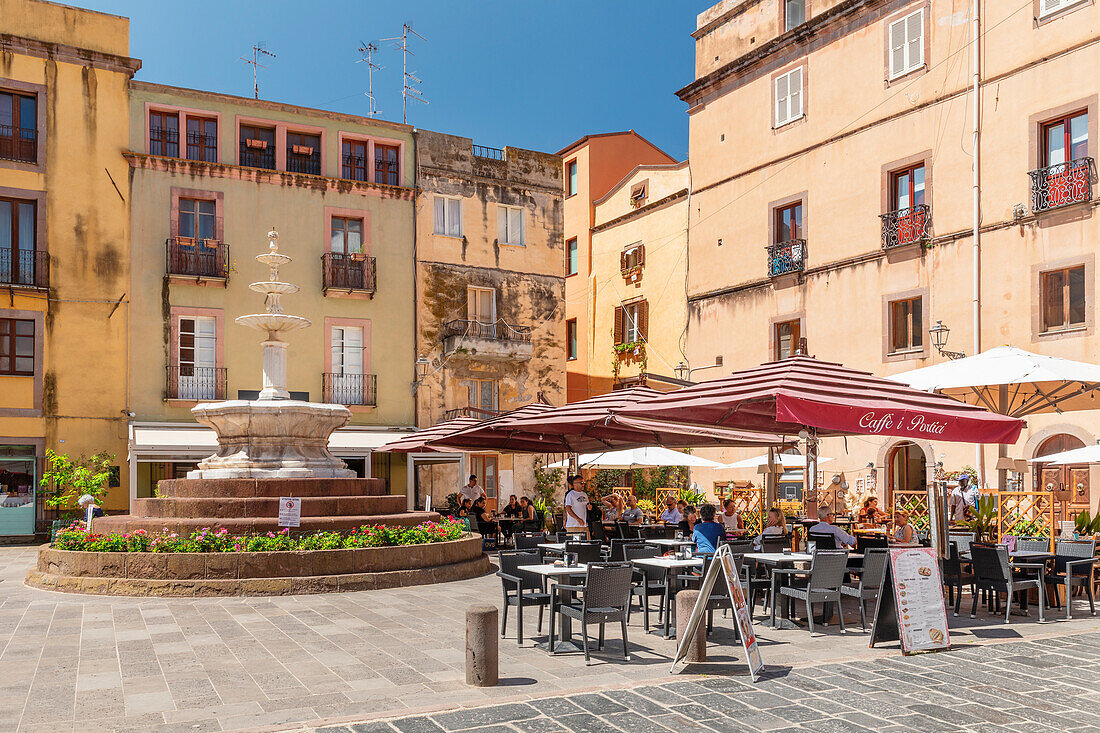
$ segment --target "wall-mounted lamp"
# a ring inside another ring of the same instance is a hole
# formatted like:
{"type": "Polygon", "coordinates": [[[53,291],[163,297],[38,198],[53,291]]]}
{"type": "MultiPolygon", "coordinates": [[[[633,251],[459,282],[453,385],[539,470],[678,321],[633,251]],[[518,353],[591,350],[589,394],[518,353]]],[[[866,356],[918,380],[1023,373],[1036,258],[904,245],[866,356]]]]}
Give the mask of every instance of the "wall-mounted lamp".
{"type": "Polygon", "coordinates": [[[966,354],[963,352],[956,352],[945,349],[949,337],[950,329],[942,323],[942,320],[937,320],[935,325],[928,330],[933,344],[941,355],[953,360],[958,359],[965,358],[966,354]]]}
{"type": "Polygon", "coordinates": [[[426,377],[430,362],[424,354],[420,354],[415,362],[415,374],[416,378],[412,384],[412,392],[415,394],[426,377]]]}

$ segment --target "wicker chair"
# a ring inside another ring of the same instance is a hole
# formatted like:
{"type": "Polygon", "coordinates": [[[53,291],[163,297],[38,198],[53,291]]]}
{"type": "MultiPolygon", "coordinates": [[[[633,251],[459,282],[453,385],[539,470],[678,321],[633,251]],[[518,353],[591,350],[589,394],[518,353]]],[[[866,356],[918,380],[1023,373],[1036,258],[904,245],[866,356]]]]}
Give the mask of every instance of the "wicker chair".
{"type": "MultiPolygon", "coordinates": [[[[1026,578],[1013,573],[1013,568],[1010,564],[1007,547],[973,544],[970,548],[975,576],[975,587],[980,590],[987,590],[991,593],[990,604],[996,606],[999,602],[1001,592],[1006,594],[1005,624],[1009,623],[1013,596],[1017,593],[1025,592],[1031,588],[1037,588],[1039,603],[1039,621],[1043,621],[1044,602],[1043,595],[1044,583],[1042,576],[1043,564],[1032,564],[1016,563],[1015,568],[1020,570],[1035,569],[1040,571],[1040,578],[1026,578]]],[[[974,593],[970,618],[975,618],[979,597],[974,593]]],[[[1026,594],[1023,599],[1026,605],[1026,594]]]]}
{"type": "Polygon", "coordinates": [[[791,539],[789,535],[782,536],[772,535],[764,535],[761,540],[762,552],[769,553],[778,553],[790,547],[791,539]]]}
{"type": "Polygon", "coordinates": [[[581,625],[586,664],[591,660],[588,639],[588,624],[599,623],[598,649],[604,648],[605,623],[618,621],[621,625],[624,659],[630,661],[627,631],[627,615],[630,602],[633,568],[629,563],[592,563],[588,568],[584,586],[556,582],[551,588],[550,615],[550,649],[555,647],[555,614],[560,613],[579,621],[581,625]],[[580,593],[578,598],[569,598],[572,593],[580,593]]]}
{"type": "Polygon", "coordinates": [[[816,550],[837,550],[837,545],[836,535],[827,533],[819,533],[809,532],[807,539],[808,542],[814,542],[816,550]]]}
{"type": "Polygon", "coordinates": [[[584,564],[597,563],[603,560],[601,543],[597,541],[565,541],[565,555],[576,554],[578,562],[584,564]]]}
{"type": "Polygon", "coordinates": [[[625,548],[630,547],[641,547],[645,544],[636,539],[622,539],[612,538],[610,541],[610,547],[607,553],[608,560],[612,562],[621,562],[628,561],[625,552],[625,548]]]}
{"type": "Polygon", "coordinates": [[[809,571],[792,569],[773,569],[773,575],[787,575],[796,581],[801,575],[807,584],[803,586],[784,586],[779,589],[779,597],[773,600],[771,621],[774,627],[776,603],[803,600],[806,604],[810,634],[814,634],[814,625],[812,603],[836,603],[841,633],[846,633],[841,602],[841,591],[847,567],[848,552],[844,550],[817,550],[814,555],[812,566],[809,571]]]}
{"type": "Polygon", "coordinates": [[[1066,598],[1066,618],[1070,620],[1072,604],[1071,597],[1074,588],[1079,586],[1084,588],[1088,599],[1091,614],[1095,615],[1094,593],[1092,580],[1094,566],[1100,558],[1095,557],[1095,541],[1075,541],[1057,540],[1055,550],[1054,571],[1045,576],[1046,584],[1054,587],[1054,597],[1057,606],[1058,602],[1057,585],[1064,585],[1066,598]]]}
{"type": "Polygon", "coordinates": [[[1016,551],[1025,552],[1029,552],[1050,553],[1050,545],[1049,540],[1043,539],[1037,539],[1017,538],[1015,547],[1016,551]]]}
{"type": "Polygon", "coordinates": [[[520,550],[539,550],[538,545],[550,542],[545,533],[516,533],[514,536],[515,549],[520,550]]]}
{"type": "Polygon", "coordinates": [[[877,600],[879,592],[883,582],[888,560],[888,550],[883,548],[868,548],[864,558],[862,571],[858,586],[843,585],[840,589],[842,594],[858,599],[862,629],[866,632],[866,603],[870,600],[877,600]]]}
{"type": "Polygon", "coordinates": [[[515,606],[517,610],[516,636],[518,645],[522,645],[523,635],[523,607],[528,606],[539,606],[538,630],[540,634],[542,628],[544,609],[550,602],[550,594],[543,592],[540,578],[532,573],[517,569],[522,565],[535,565],[541,563],[541,555],[536,552],[513,550],[498,552],[498,562],[500,569],[496,574],[502,579],[503,593],[503,610],[501,622],[501,637],[504,638],[509,606],[515,606]]]}
{"type": "MultiPolygon", "coordinates": [[[[650,624],[649,619],[649,598],[654,597],[663,598],[666,588],[667,579],[664,569],[648,566],[636,566],[634,572],[634,584],[631,591],[631,597],[638,597],[643,612],[644,628],[648,633],[650,624]]],[[[661,551],[656,547],[642,544],[633,544],[624,547],[625,560],[629,562],[636,559],[657,557],[661,551]]],[[[658,623],[662,620],[663,604],[659,610],[658,623]]]]}
{"type": "Polygon", "coordinates": [[[730,551],[735,555],[741,555],[755,551],[754,550],[754,540],[750,539],[739,539],[735,540],[727,540],[725,544],[726,544],[730,547],[730,551]]]}

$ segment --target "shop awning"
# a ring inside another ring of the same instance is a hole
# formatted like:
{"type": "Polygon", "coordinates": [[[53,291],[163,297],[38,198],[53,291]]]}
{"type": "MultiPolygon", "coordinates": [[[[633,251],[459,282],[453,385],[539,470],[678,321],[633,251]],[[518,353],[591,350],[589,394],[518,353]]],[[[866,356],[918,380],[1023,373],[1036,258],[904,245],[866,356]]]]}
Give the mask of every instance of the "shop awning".
{"type": "MultiPolygon", "coordinates": [[[[130,428],[130,457],[143,462],[176,461],[188,461],[201,459],[213,454],[217,448],[215,431],[197,424],[145,423],[131,423],[130,428]]],[[[338,456],[366,456],[385,443],[412,435],[408,430],[349,427],[340,429],[333,433],[329,441],[329,449],[338,456]]]]}

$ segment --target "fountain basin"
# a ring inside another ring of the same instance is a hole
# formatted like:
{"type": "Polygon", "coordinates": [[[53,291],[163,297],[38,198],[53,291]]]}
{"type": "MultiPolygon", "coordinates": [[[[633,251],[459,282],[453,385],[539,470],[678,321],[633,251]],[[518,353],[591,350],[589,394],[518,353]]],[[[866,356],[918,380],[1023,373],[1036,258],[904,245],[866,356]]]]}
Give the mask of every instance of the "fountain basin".
{"type": "Polygon", "coordinates": [[[280,295],[293,294],[297,293],[301,289],[297,285],[280,281],[260,281],[251,283],[249,287],[252,291],[265,294],[277,293],[280,295]]]}
{"type": "Polygon", "coordinates": [[[238,324],[259,330],[276,331],[282,332],[296,330],[310,326],[311,320],[298,316],[276,313],[263,313],[239,316],[234,320],[238,324]]]}

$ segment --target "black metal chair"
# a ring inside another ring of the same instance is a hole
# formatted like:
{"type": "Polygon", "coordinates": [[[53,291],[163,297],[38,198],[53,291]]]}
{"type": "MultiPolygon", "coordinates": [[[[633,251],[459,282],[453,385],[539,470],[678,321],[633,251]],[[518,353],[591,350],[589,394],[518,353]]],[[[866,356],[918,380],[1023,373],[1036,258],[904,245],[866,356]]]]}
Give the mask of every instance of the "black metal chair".
{"type": "Polygon", "coordinates": [[[1095,541],[1058,540],[1055,547],[1054,570],[1044,576],[1046,584],[1053,587],[1056,606],[1060,604],[1057,589],[1058,585],[1064,585],[1066,601],[1066,618],[1071,619],[1072,594],[1075,587],[1083,587],[1089,602],[1090,614],[1095,615],[1093,580],[1094,567],[1099,558],[1095,557],[1095,541]]]}
{"type": "Polygon", "coordinates": [[[501,637],[504,638],[509,606],[515,606],[517,610],[516,635],[518,645],[522,645],[523,633],[523,607],[528,606],[539,606],[538,632],[541,633],[544,609],[550,602],[550,594],[543,591],[540,576],[517,569],[522,565],[536,565],[542,562],[540,553],[518,550],[502,550],[497,553],[500,570],[496,573],[502,579],[503,593],[503,609],[501,623],[501,637]]]}
{"type": "Polygon", "coordinates": [[[589,538],[601,543],[607,541],[606,532],[602,521],[589,522],[589,538]]]}
{"type": "Polygon", "coordinates": [[[606,553],[610,562],[623,562],[627,561],[624,549],[631,546],[643,546],[645,544],[635,539],[624,539],[612,538],[610,541],[610,548],[606,553]]]}
{"type": "Polygon", "coordinates": [[[790,546],[791,540],[789,536],[768,535],[764,535],[761,540],[762,552],[769,553],[781,553],[790,546]]]}
{"type": "Polygon", "coordinates": [[[728,545],[731,552],[735,555],[741,555],[754,551],[754,541],[750,539],[739,539],[735,540],[726,540],[724,544],[728,545]]]}
{"type": "Polygon", "coordinates": [[[630,661],[627,630],[627,616],[630,603],[633,568],[629,563],[593,563],[588,566],[584,585],[557,583],[551,585],[550,620],[550,649],[555,647],[555,614],[559,613],[579,621],[581,625],[586,664],[590,661],[588,634],[588,624],[599,623],[598,649],[603,649],[606,623],[618,621],[621,625],[624,659],[630,661]]]}
{"type": "Polygon", "coordinates": [[[808,534],[807,542],[814,542],[816,550],[837,550],[836,536],[828,533],[816,533],[812,532],[808,534]]]}
{"type": "Polygon", "coordinates": [[[634,539],[629,522],[620,519],[614,522],[617,537],[622,540],[627,540],[634,539]]]}
{"type": "MultiPolygon", "coordinates": [[[[1012,601],[1015,594],[1021,593],[1023,605],[1026,609],[1027,591],[1031,588],[1038,590],[1039,610],[1039,621],[1043,621],[1044,600],[1043,595],[1045,585],[1043,575],[1045,564],[1015,563],[1015,569],[1020,571],[1034,569],[1039,571],[1039,577],[1026,577],[1016,572],[1010,563],[1007,548],[973,543],[970,548],[975,578],[975,587],[979,590],[987,590],[990,594],[990,604],[996,608],[1000,600],[1000,593],[1006,593],[1005,624],[1009,623],[1012,601]]],[[[975,619],[979,597],[975,593],[972,604],[971,617],[975,619]]]]}
{"type": "Polygon", "coordinates": [[[862,571],[860,577],[858,586],[844,585],[840,589],[842,594],[858,599],[862,628],[866,632],[866,602],[870,600],[877,600],[879,592],[883,582],[888,560],[888,550],[884,548],[868,548],[864,558],[862,571]]]}
{"type": "Polygon", "coordinates": [[[549,541],[545,533],[516,533],[514,536],[515,550],[539,550],[538,545],[548,543],[549,541]]]}
{"type": "MultiPolygon", "coordinates": [[[[638,597],[643,613],[644,628],[648,633],[650,624],[649,619],[649,598],[654,597],[663,598],[666,588],[667,578],[664,570],[660,568],[638,565],[634,571],[634,584],[631,591],[631,597],[638,597]]],[[[626,561],[631,562],[637,559],[657,557],[661,551],[656,547],[643,544],[632,544],[624,547],[624,554],[626,561]]],[[[658,623],[662,622],[663,604],[658,614],[658,623]]]]}
{"type": "Polygon", "coordinates": [[[861,554],[866,554],[869,549],[876,548],[889,548],[889,541],[885,535],[861,535],[856,536],[856,551],[861,554]]]}
{"type": "Polygon", "coordinates": [[[958,616],[961,604],[963,587],[970,587],[972,594],[977,594],[974,574],[964,570],[962,561],[959,555],[958,545],[952,540],[948,544],[948,557],[941,559],[941,574],[943,583],[947,590],[948,605],[953,605],[954,611],[954,616],[958,616]]]}
{"type": "Polygon", "coordinates": [[[596,541],[571,541],[567,540],[565,543],[565,555],[576,554],[577,562],[582,564],[597,563],[603,560],[601,543],[596,541]]]}
{"type": "Polygon", "coordinates": [[[773,600],[771,621],[774,627],[776,603],[781,602],[793,603],[796,599],[805,601],[810,634],[814,634],[814,621],[812,605],[816,601],[824,604],[835,603],[837,608],[841,633],[846,633],[841,603],[842,595],[841,591],[846,571],[848,552],[844,550],[816,550],[810,570],[786,569],[773,569],[773,576],[788,575],[792,582],[806,582],[802,586],[789,585],[779,588],[778,598],[773,600]]]}

